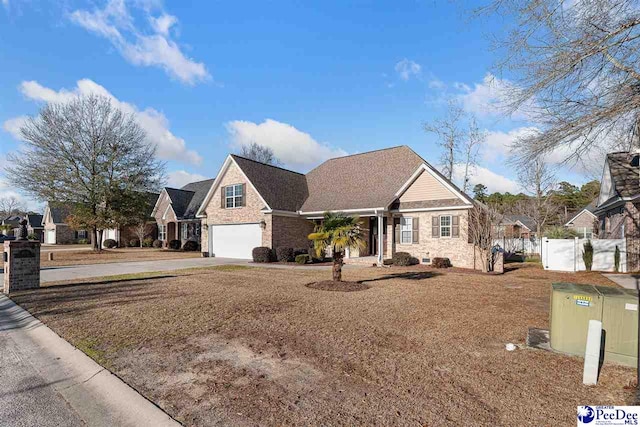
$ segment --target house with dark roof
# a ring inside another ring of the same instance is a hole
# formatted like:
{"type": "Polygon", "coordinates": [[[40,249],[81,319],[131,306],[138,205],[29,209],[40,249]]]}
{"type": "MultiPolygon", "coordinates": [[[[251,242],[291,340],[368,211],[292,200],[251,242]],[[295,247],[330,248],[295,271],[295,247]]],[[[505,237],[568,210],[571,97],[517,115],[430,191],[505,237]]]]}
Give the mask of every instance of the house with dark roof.
{"type": "Polygon", "coordinates": [[[182,245],[187,241],[191,240],[200,243],[201,239],[201,219],[196,217],[196,213],[215,180],[209,179],[188,184],[179,189],[169,187],[165,187],[158,196],[151,215],[156,221],[158,229],[158,239],[162,241],[165,248],[171,240],[180,240],[182,245]]]}
{"type": "Polygon", "coordinates": [[[67,223],[67,218],[73,213],[73,205],[66,203],[51,201],[46,205],[42,221],[43,233],[44,235],[43,240],[45,244],[67,244],[76,243],[81,240],[90,238],[87,230],[73,230],[67,223]]]}
{"type": "Polygon", "coordinates": [[[627,271],[640,271],[640,153],[628,152],[614,152],[606,156],[601,183],[601,187],[596,206],[593,213],[598,217],[599,237],[605,239],[625,239],[627,256],[627,271]]]}
{"type": "Polygon", "coordinates": [[[534,219],[526,215],[509,214],[504,216],[500,223],[497,226],[497,236],[500,238],[523,238],[527,239],[535,237],[537,227],[534,219]]]}
{"type": "MultiPolygon", "coordinates": [[[[138,227],[135,225],[125,225],[110,229],[103,230],[102,240],[103,246],[106,239],[111,239],[116,241],[119,247],[132,246],[136,240],[139,245],[140,236],[138,233],[138,227]]],[[[150,213],[160,194],[151,192],[141,192],[139,197],[144,197],[145,200],[146,212],[149,212],[149,217],[144,226],[142,239],[150,239],[155,240],[158,235],[158,228],[155,220],[150,213]]]]}
{"type": "Polygon", "coordinates": [[[346,252],[347,260],[381,264],[397,251],[408,252],[424,263],[430,263],[433,257],[448,257],[455,266],[470,268],[480,267],[480,261],[475,259],[473,246],[468,240],[468,212],[474,205],[471,199],[406,145],[327,160],[305,175],[231,154],[227,157],[196,215],[202,222],[202,250],[205,256],[240,258],[250,259],[252,249],[258,246],[277,247],[309,248],[308,235],[327,211],[341,212],[359,217],[365,232],[366,248],[346,252]]]}
{"type": "Polygon", "coordinates": [[[598,238],[598,229],[599,227],[598,218],[595,214],[597,199],[594,200],[574,215],[564,226],[569,229],[574,230],[577,234],[579,238],[590,239],[598,238]]]}

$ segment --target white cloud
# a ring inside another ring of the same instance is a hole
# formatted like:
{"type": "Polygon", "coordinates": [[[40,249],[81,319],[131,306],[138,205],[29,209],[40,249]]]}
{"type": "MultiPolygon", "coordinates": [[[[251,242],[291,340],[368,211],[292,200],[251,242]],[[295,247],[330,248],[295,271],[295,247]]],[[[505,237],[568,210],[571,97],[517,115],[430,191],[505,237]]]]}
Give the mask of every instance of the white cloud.
{"type": "Polygon", "coordinates": [[[225,125],[232,140],[232,145],[238,148],[254,142],[272,149],[276,157],[290,167],[305,169],[312,167],[330,158],[342,156],[347,154],[344,150],[332,148],[326,144],[318,142],[310,135],[297,129],[291,125],[267,118],[265,121],[259,124],[248,121],[231,121],[225,125]]]}
{"type": "Polygon", "coordinates": [[[9,8],[9,0],[2,0],[2,3],[5,8],[9,8]]]}
{"type": "Polygon", "coordinates": [[[395,70],[398,74],[401,79],[407,82],[412,76],[416,76],[420,75],[421,71],[421,66],[417,63],[411,60],[404,58],[404,59],[395,64],[395,70]]]}
{"type": "MultiPolygon", "coordinates": [[[[469,179],[470,189],[478,183],[485,185],[490,193],[495,192],[509,192],[513,194],[520,192],[520,186],[516,181],[496,173],[482,166],[476,166],[473,171],[469,179]]],[[[460,183],[464,177],[464,165],[459,164],[454,166],[454,173],[453,175],[454,181],[460,183]]]]}
{"type": "Polygon", "coordinates": [[[440,90],[445,90],[447,86],[446,85],[442,80],[436,78],[432,78],[427,84],[430,89],[440,90]]]}
{"type": "Polygon", "coordinates": [[[183,170],[179,170],[168,173],[168,181],[167,186],[174,188],[180,188],[189,183],[209,179],[202,175],[188,172],[183,170]]]}
{"type": "Polygon", "coordinates": [[[20,130],[25,123],[28,118],[27,116],[17,116],[19,117],[12,118],[5,121],[3,125],[3,129],[10,134],[17,140],[22,140],[22,136],[20,130]]]}
{"type": "MultiPolygon", "coordinates": [[[[148,140],[156,144],[158,148],[157,154],[160,159],[167,160],[173,160],[193,164],[200,164],[202,160],[201,156],[195,151],[187,148],[185,140],[173,134],[169,129],[169,121],[162,113],[152,108],[140,110],[134,105],[126,102],[120,101],[102,86],[89,79],[82,79],[77,82],[77,86],[71,90],[62,89],[58,91],[45,87],[35,81],[26,81],[21,83],[20,90],[26,97],[34,101],[49,102],[66,102],[78,95],[98,94],[110,98],[114,105],[125,113],[134,115],[141,127],[145,130],[148,140]]],[[[16,136],[12,131],[22,118],[18,117],[4,122],[4,129],[16,136]]]]}
{"type": "Polygon", "coordinates": [[[487,137],[484,145],[481,150],[481,153],[484,160],[491,162],[498,160],[503,160],[509,156],[513,144],[520,138],[531,134],[537,131],[538,129],[534,127],[518,127],[507,132],[497,131],[487,131],[486,133],[487,137]]]}
{"type": "MultiPolygon", "coordinates": [[[[480,117],[495,116],[500,116],[505,114],[509,102],[513,92],[518,88],[510,81],[506,79],[501,79],[487,72],[481,83],[474,83],[473,88],[463,83],[457,83],[453,86],[462,92],[459,97],[466,111],[474,113],[480,117]]],[[[517,120],[526,120],[532,117],[534,106],[534,102],[528,102],[509,115],[510,117],[517,120]]]]}
{"type": "Polygon", "coordinates": [[[201,81],[208,81],[211,77],[203,63],[187,58],[178,45],[170,36],[170,28],[178,22],[177,17],[162,12],[158,17],[151,15],[155,5],[134,3],[142,7],[152,30],[151,34],[143,32],[135,26],[133,18],[123,0],[109,0],[104,9],[97,8],[92,11],[82,10],[76,10],[70,14],[70,20],[89,31],[109,40],[129,62],[135,65],[162,67],[170,76],[188,84],[194,84],[201,81]]]}

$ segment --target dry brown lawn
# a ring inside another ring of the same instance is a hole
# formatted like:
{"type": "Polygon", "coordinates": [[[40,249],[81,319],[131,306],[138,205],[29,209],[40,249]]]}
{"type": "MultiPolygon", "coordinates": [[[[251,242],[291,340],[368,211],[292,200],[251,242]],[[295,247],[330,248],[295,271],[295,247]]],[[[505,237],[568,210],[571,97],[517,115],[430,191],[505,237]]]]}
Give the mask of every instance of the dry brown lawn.
{"type": "Polygon", "coordinates": [[[53,252],[54,260],[49,262],[48,258],[48,254],[44,253],[44,248],[41,256],[41,267],[48,267],[74,265],[97,264],[122,262],[145,261],[177,259],[192,258],[196,258],[201,256],[200,251],[193,252],[173,251],[161,249],[149,248],[119,248],[115,249],[105,249],[99,252],[94,252],[90,250],[68,251],[61,251],[53,252]]]}
{"type": "Polygon", "coordinates": [[[346,269],[345,280],[367,281],[369,289],[353,292],[334,292],[307,288],[306,284],[327,278],[331,271],[284,270],[230,266],[114,282],[99,281],[50,287],[17,295],[13,298],[69,341],[90,354],[185,425],[575,425],[576,405],[630,405],[633,395],[626,387],[636,374],[634,369],[605,364],[597,387],[582,386],[582,359],[543,351],[523,348],[507,353],[505,343],[524,344],[528,327],[548,327],[550,285],[554,280],[614,285],[597,273],[566,274],[545,272],[534,265],[524,265],[501,276],[430,270],[424,268],[346,269]]]}

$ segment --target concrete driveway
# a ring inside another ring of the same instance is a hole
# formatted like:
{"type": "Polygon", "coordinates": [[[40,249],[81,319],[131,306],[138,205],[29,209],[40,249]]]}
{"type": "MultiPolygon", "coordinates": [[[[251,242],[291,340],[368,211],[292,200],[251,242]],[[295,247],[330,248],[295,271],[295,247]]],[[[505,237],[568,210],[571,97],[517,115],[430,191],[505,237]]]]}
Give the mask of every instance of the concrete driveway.
{"type": "Polygon", "coordinates": [[[638,285],[640,285],[640,274],[604,274],[605,277],[619,285],[624,288],[629,289],[638,289],[638,285]]]}

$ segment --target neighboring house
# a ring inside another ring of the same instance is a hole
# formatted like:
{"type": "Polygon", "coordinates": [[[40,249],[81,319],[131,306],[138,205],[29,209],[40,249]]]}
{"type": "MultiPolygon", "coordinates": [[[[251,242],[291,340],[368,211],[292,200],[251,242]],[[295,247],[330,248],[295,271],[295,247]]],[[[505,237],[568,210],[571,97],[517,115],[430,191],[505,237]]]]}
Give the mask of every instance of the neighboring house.
{"type": "Polygon", "coordinates": [[[41,242],[43,241],[44,234],[43,233],[44,228],[43,225],[43,215],[37,214],[26,214],[27,224],[27,231],[29,235],[35,235],[37,240],[41,242]]]}
{"type": "MultiPolygon", "coordinates": [[[[130,226],[121,226],[111,229],[107,229],[103,231],[102,240],[103,245],[105,240],[110,239],[115,240],[120,247],[130,246],[130,242],[133,240],[140,240],[137,231],[137,226],[132,225],[130,226]]],[[[158,239],[158,227],[155,220],[151,214],[149,214],[149,218],[145,225],[143,241],[145,238],[158,239]]],[[[140,193],[141,197],[146,197],[146,206],[148,206],[147,212],[151,212],[160,195],[157,193],[146,192],[148,193],[140,193]]]]}
{"type": "Polygon", "coordinates": [[[220,257],[251,258],[251,250],[256,246],[306,248],[310,246],[308,236],[327,210],[360,216],[365,233],[366,248],[348,251],[347,256],[351,261],[361,258],[365,262],[381,262],[399,251],[408,252],[424,263],[430,263],[434,257],[448,257],[455,267],[480,268],[473,246],[468,240],[468,217],[473,201],[406,145],[327,160],[305,175],[278,167],[261,163],[235,155],[228,156],[197,213],[202,222],[202,251],[207,255],[220,257]]]}
{"type": "Polygon", "coordinates": [[[526,238],[526,239],[535,237],[537,227],[534,220],[530,217],[526,215],[505,215],[500,223],[497,227],[497,237],[502,238],[526,238]]]}
{"type": "Polygon", "coordinates": [[[600,192],[594,214],[598,217],[599,225],[599,237],[605,239],[626,239],[627,271],[640,271],[640,178],[639,153],[625,152],[615,152],[607,155],[601,180],[600,192]]]}
{"type": "Polygon", "coordinates": [[[13,215],[8,217],[7,217],[0,222],[1,225],[5,226],[6,230],[5,234],[8,235],[12,236],[16,236],[15,229],[19,227],[19,222],[23,218],[17,215],[13,215]]]}
{"type": "Polygon", "coordinates": [[[73,230],[66,222],[67,218],[73,213],[73,205],[57,202],[50,202],[47,203],[44,213],[42,223],[43,227],[44,239],[44,244],[66,244],[77,243],[79,240],[90,239],[89,233],[85,230],[73,230]]]}
{"type": "Polygon", "coordinates": [[[598,238],[597,230],[598,224],[598,217],[594,214],[595,208],[596,210],[597,199],[595,199],[581,210],[565,224],[566,228],[573,230],[577,233],[580,238],[591,239],[598,238]]]}
{"type": "Polygon", "coordinates": [[[163,242],[163,246],[167,246],[169,241],[174,240],[180,240],[182,245],[189,240],[201,242],[201,219],[196,217],[196,213],[215,180],[210,179],[201,181],[190,183],[179,189],[167,187],[163,189],[158,197],[151,215],[155,219],[158,229],[158,239],[163,242]]]}

